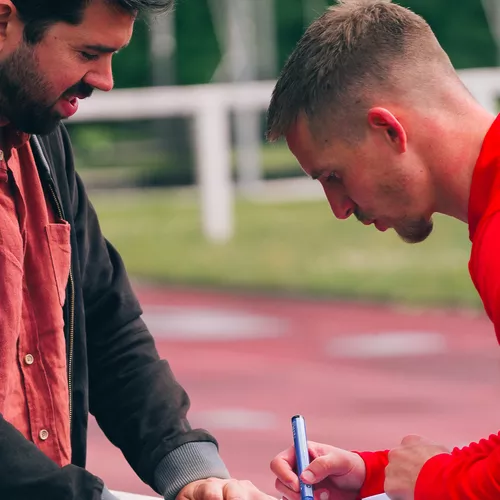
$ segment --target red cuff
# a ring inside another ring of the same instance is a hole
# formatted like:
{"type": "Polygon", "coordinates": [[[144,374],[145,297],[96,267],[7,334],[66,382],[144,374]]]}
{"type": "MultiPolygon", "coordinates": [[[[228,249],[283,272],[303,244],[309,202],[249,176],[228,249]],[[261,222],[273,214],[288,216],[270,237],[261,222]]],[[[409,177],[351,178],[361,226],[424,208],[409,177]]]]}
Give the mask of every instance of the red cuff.
{"type": "Polygon", "coordinates": [[[385,473],[385,469],[388,464],[388,454],[389,450],[384,451],[370,452],[354,452],[361,456],[365,463],[366,469],[366,476],[360,493],[361,497],[359,498],[365,498],[384,493],[385,473]]]}

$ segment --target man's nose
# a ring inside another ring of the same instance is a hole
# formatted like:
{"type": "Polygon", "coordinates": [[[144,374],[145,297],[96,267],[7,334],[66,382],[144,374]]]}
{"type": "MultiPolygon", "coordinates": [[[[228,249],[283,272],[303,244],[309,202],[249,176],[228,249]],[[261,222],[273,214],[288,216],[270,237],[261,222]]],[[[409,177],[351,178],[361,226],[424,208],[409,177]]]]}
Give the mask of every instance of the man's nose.
{"type": "Polygon", "coordinates": [[[324,191],[332,211],[336,218],[343,220],[348,218],[354,213],[356,206],[354,202],[347,196],[345,192],[339,190],[327,189],[325,187],[324,191]]]}
{"type": "Polygon", "coordinates": [[[104,60],[102,65],[96,66],[96,68],[88,72],[84,79],[84,82],[92,87],[105,92],[109,91],[113,89],[114,83],[112,69],[111,64],[104,60]]]}

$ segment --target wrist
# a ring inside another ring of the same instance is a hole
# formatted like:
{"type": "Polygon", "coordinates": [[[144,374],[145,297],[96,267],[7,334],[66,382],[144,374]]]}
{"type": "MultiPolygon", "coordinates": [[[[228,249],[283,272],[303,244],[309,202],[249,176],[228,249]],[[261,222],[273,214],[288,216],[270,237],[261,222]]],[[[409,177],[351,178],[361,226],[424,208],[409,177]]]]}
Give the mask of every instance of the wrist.
{"type": "Polygon", "coordinates": [[[360,492],[361,498],[365,498],[383,493],[384,493],[385,473],[385,469],[388,464],[388,450],[372,452],[355,452],[363,459],[365,466],[365,478],[360,492]]]}
{"type": "Polygon", "coordinates": [[[216,445],[210,442],[191,442],[185,444],[168,454],[159,464],[155,472],[155,483],[157,491],[167,500],[175,500],[179,492],[187,485],[199,480],[211,478],[228,479],[230,476],[225,465],[219,455],[216,445]]]}

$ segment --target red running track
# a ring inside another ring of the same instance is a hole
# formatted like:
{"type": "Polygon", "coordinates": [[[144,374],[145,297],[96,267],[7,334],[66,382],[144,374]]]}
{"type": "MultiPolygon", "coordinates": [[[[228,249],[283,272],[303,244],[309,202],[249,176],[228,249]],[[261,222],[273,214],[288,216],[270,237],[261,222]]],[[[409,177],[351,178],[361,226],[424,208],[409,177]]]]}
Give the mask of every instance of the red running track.
{"type": "MultiPolygon", "coordinates": [[[[274,480],[268,464],[277,453],[291,444],[290,417],[297,412],[306,415],[309,439],[351,449],[379,449],[396,445],[403,436],[410,433],[421,434],[449,446],[468,444],[499,430],[500,398],[500,351],[490,321],[482,314],[427,311],[403,311],[387,307],[320,302],[157,288],[136,287],[151,324],[161,356],[168,359],[178,379],[189,392],[192,402],[191,416],[193,425],[207,427],[219,440],[221,453],[234,477],[249,479],[260,488],[274,495],[274,480]],[[228,338],[213,338],[219,328],[228,338]],[[251,334],[260,332],[269,336],[253,338],[251,334]],[[214,320],[209,311],[218,311],[214,320]],[[256,324],[251,318],[261,318],[256,324]]],[[[152,495],[152,490],[137,478],[118,450],[109,444],[93,420],[90,427],[88,469],[105,480],[109,488],[152,495]]]]}

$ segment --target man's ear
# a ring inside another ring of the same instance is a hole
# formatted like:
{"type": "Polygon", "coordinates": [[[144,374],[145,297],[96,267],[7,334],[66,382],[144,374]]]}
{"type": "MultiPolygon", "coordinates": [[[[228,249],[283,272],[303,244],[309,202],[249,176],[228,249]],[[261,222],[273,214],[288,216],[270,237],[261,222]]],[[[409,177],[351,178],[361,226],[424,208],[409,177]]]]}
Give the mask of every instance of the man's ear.
{"type": "Polygon", "coordinates": [[[10,29],[11,26],[16,17],[16,10],[14,4],[9,0],[0,0],[0,51],[3,50],[7,37],[11,30],[10,29]]]}
{"type": "Polygon", "coordinates": [[[384,108],[378,107],[369,109],[367,117],[368,123],[371,128],[382,132],[392,147],[396,148],[399,153],[404,153],[407,148],[407,137],[405,129],[396,117],[391,112],[384,108]]]}

